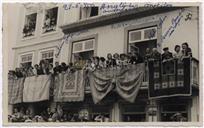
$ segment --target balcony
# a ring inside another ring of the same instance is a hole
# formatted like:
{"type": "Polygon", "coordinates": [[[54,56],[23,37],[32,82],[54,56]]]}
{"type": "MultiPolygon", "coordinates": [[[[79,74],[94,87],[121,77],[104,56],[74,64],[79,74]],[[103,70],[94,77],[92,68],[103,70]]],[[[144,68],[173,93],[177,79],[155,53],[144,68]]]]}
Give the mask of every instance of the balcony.
{"type": "MultiPolygon", "coordinates": [[[[197,59],[193,58],[191,58],[191,64],[190,66],[191,70],[190,68],[191,78],[190,76],[191,80],[190,79],[191,83],[191,84],[193,88],[199,89],[199,61],[197,59]]],[[[141,86],[140,87],[141,90],[145,90],[148,89],[149,81],[149,74],[148,65],[145,66],[145,71],[143,79],[143,82],[141,86]]],[[[91,93],[90,86],[86,86],[85,89],[85,93],[91,93]]]]}

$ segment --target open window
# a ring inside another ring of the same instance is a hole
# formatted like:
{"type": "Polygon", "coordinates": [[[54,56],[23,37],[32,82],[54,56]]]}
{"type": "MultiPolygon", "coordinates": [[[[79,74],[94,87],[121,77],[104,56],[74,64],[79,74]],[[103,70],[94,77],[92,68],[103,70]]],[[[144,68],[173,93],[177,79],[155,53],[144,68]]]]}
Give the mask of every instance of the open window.
{"type": "Polygon", "coordinates": [[[85,8],[81,8],[81,19],[83,19],[96,16],[99,15],[99,7],[83,7],[85,8]]]}
{"type": "Polygon", "coordinates": [[[95,39],[91,38],[93,39],[88,39],[86,40],[73,42],[72,49],[72,62],[76,63],[80,61],[81,65],[82,63],[81,67],[82,66],[85,64],[86,60],[91,59],[89,58],[93,57],[94,53],[95,39]]]}
{"type": "Polygon", "coordinates": [[[146,48],[152,48],[150,49],[157,47],[157,27],[153,26],[153,27],[142,28],[134,30],[130,30],[128,33],[128,51],[129,53],[131,49],[135,49],[139,50],[140,55],[144,56],[145,54],[146,48]]]}
{"type": "Polygon", "coordinates": [[[54,7],[54,8],[49,9],[45,11],[44,21],[43,28],[43,33],[51,32],[52,31],[56,31],[57,24],[58,14],[58,7],[54,7]]]}
{"type": "Polygon", "coordinates": [[[34,36],[36,28],[37,13],[33,13],[33,14],[26,15],[25,20],[24,26],[23,29],[23,35],[24,39],[26,37],[34,36]]]}
{"type": "Polygon", "coordinates": [[[25,54],[20,56],[20,64],[18,64],[24,67],[28,67],[33,65],[32,64],[33,54],[31,53],[29,54],[25,54]]]}
{"type": "Polygon", "coordinates": [[[54,50],[49,50],[47,51],[42,51],[41,54],[41,60],[48,60],[50,64],[53,64],[54,58],[54,50]]]}

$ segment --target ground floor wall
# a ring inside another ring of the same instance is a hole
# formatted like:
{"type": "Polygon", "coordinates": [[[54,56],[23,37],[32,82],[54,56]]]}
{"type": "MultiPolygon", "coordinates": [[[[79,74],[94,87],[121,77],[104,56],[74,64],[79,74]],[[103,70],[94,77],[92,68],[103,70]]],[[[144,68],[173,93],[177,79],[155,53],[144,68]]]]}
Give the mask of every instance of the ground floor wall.
{"type": "Polygon", "coordinates": [[[108,118],[112,122],[164,122],[175,121],[173,118],[174,115],[180,113],[184,117],[184,121],[193,122],[199,122],[199,96],[194,94],[189,97],[178,97],[166,98],[150,100],[148,99],[146,91],[140,91],[134,103],[130,103],[124,100],[118,95],[114,93],[109,95],[103,99],[100,103],[96,104],[93,103],[92,97],[90,93],[85,95],[85,98],[83,102],[69,102],[57,103],[52,101],[48,101],[39,103],[32,103],[24,104],[24,103],[16,105],[8,105],[8,113],[12,115],[12,109],[15,107],[19,107],[23,106],[28,109],[30,109],[33,115],[39,114],[40,110],[47,109],[45,108],[50,107],[53,111],[59,104],[62,108],[64,113],[66,113],[78,117],[81,110],[87,109],[89,113],[89,120],[94,121],[96,117],[101,114],[108,118]]]}

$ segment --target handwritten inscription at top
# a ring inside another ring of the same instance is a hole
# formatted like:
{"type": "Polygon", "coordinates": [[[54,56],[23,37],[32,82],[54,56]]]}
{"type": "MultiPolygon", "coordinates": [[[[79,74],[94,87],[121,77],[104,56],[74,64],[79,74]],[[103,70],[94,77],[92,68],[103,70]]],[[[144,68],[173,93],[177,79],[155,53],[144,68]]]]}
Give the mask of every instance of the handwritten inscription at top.
{"type": "Polygon", "coordinates": [[[116,12],[114,13],[124,11],[131,9],[134,9],[140,7],[154,7],[152,8],[161,7],[172,7],[172,4],[166,3],[168,2],[154,3],[146,3],[142,5],[141,5],[134,3],[121,2],[119,3],[72,3],[64,4],[63,7],[65,10],[69,10],[73,8],[78,8],[82,7],[84,8],[95,7],[99,7],[100,12],[105,13],[116,12]]]}
{"type": "Polygon", "coordinates": [[[64,35],[64,36],[61,43],[57,46],[57,50],[58,50],[56,54],[55,55],[56,58],[59,56],[63,46],[65,45],[63,44],[68,44],[71,39],[75,36],[75,37],[80,35],[80,34],[88,32],[88,30],[83,30],[78,32],[72,33],[71,33],[64,35]]]}

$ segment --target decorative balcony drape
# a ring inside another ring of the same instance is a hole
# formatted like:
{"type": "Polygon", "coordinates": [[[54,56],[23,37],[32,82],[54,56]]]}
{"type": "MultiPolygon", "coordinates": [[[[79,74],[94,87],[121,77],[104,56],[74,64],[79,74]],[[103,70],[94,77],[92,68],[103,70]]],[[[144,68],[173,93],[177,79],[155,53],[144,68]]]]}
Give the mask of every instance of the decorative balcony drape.
{"type": "Polygon", "coordinates": [[[90,85],[92,96],[94,103],[98,103],[100,101],[114,88],[114,83],[113,85],[114,80],[113,77],[114,79],[114,74],[113,70],[107,69],[99,69],[101,70],[96,70],[93,72],[91,72],[90,71],[88,79],[89,78],[90,85]]]}
{"type": "Polygon", "coordinates": [[[109,92],[115,88],[117,92],[121,97],[130,102],[134,102],[135,99],[138,93],[140,87],[142,83],[145,69],[145,67],[143,63],[135,65],[128,65],[127,67],[119,68],[121,67],[114,68],[100,69],[90,73],[89,76],[90,85],[91,89],[92,96],[94,103],[97,103],[103,99],[109,92]]]}
{"type": "Polygon", "coordinates": [[[135,65],[130,65],[126,68],[121,69],[119,73],[116,78],[116,90],[119,95],[126,100],[130,102],[134,102],[137,95],[139,91],[141,85],[142,85],[144,73],[145,69],[144,64],[139,64],[135,65]]]}
{"type": "Polygon", "coordinates": [[[182,96],[189,96],[192,94],[191,79],[191,73],[190,69],[191,63],[191,58],[183,58],[182,60],[172,59],[162,62],[157,60],[151,61],[149,61],[149,98],[159,98],[163,97],[182,96]]]}
{"type": "Polygon", "coordinates": [[[62,73],[55,76],[55,84],[54,101],[57,102],[64,102],[79,101],[83,101],[84,97],[84,83],[83,70],[77,70],[76,72],[72,73],[62,73]]]}
{"type": "Polygon", "coordinates": [[[28,77],[25,79],[23,93],[23,102],[36,102],[45,100],[49,100],[49,95],[50,97],[49,93],[52,80],[50,79],[52,79],[51,75],[39,75],[41,76],[36,76],[28,77]]]}
{"type": "Polygon", "coordinates": [[[9,104],[14,104],[21,103],[23,100],[23,90],[25,78],[21,78],[17,79],[13,78],[9,78],[8,81],[8,100],[9,104]]]}

